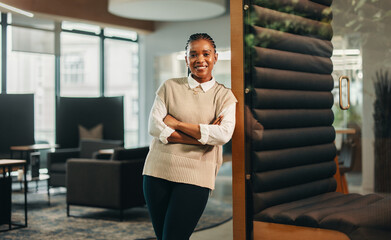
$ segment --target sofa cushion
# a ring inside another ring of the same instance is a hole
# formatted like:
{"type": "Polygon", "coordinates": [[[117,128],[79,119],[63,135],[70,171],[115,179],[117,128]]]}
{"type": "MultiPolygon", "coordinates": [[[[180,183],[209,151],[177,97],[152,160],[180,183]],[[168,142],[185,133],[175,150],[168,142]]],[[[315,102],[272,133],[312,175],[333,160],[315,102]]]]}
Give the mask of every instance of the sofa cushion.
{"type": "Polygon", "coordinates": [[[359,228],[375,229],[386,230],[390,231],[391,221],[391,198],[381,198],[368,205],[361,205],[356,208],[339,212],[334,212],[320,221],[320,226],[324,228],[339,230],[348,234],[359,228]]]}
{"type": "Polygon", "coordinates": [[[87,129],[83,126],[82,125],[78,125],[79,133],[79,139],[102,139],[103,137],[103,124],[99,124],[89,129],[87,129]]]}
{"type": "Polygon", "coordinates": [[[53,163],[52,165],[51,163],[50,171],[52,172],[65,173],[66,171],[66,163],[53,163]]]}
{"type": "Polygon", "coordinates": [[[338,213],[361,208],[362,207],[378,201],[382,199],[381,195],[373,194],[369,194],[367,195],[361,196],[353,198],[351,201],[346,201],[343,203],[336,206],[328,206],[321,209],[317,209],[316,211],[312,211],[306,212],[297,217],[296,222],[298,225],[315,227],[319,227],[319,223],[325,218],[330,215],[334,213],[338,213]]]}
{"type": "Polygon", "coordinates": [[[92,158],[94,153],[100,150],[101,149],[109,149],[118,147],[123,145],[123,142],[119,140],[104,140],[86,139],[82,139],[80,142],[80,158],[92,158]]]}
{"type": "Polygon", "coordinates": [[[115,148],[111,160],[117,161],[130,160],[137,160],[141,159],[145,160],[147,155],[149,151],[149,147],[141,147],[139,148],[126,149],[124,148],[115,148]]]}
{"type": "Polygon", "coordinates": [[[391,198],[385,198],[376,194],[363,195],[357,194],[343,194],[335,192],[323,194],[313,197],[271,207],[264,210],[255,216],[254,220],[261,221],[293,225],[309,227],[314,227],[339,231],[345,233],[352,239],[371,239],[374,233],[384,236],[390,236],[391,216],[391,198]]]}

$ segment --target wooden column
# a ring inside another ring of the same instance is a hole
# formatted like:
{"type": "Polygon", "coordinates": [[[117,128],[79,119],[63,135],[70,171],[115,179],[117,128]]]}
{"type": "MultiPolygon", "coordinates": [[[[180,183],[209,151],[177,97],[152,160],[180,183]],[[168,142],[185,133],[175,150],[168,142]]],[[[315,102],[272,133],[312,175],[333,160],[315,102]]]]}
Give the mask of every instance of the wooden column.
{"type": "Polygon", "coordinates": [[[233,239],[238,240],[246,239],[246,200],[245,177],[245,142],[244,119],[244,49],[243,36],[244,32],[243,25],[243,0],[230,0],[230,7],[231,29],[231,82],[232,90],[238,101],[236,113],[236,125],[232,140],[232,153],[233,205],[233,239]]]}

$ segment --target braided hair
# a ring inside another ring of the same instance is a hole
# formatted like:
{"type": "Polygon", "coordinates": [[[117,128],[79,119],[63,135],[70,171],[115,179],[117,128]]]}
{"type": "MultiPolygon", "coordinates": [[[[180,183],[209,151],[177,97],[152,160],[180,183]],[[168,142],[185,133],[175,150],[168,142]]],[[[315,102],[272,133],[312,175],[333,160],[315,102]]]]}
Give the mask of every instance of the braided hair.
{"type": "Polygon", "coordinates": [[[185,49],[187,53],[187,50],[190,43],[194,41],[204,39],[202,40],[207,40],[211,43],[216,53],[216,46],[214,41],[211,36],[210,36],[206,33],[195,33],[190,36],[186,44],[185,49]]]}

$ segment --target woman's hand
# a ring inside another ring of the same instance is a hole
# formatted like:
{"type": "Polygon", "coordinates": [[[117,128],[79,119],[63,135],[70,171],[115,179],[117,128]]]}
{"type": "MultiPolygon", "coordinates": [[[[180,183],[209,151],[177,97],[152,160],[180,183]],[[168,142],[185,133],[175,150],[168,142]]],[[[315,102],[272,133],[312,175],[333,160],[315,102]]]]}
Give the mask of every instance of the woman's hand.
{"type": "Polygon", "coordinates": [[[220,125],[224,117],[225,116],[221,115],[215,119],[212,124],[213,125],[220,125]]]}
{"type": "Polygon", "coordinates": [[[165,120],[163,120],[166,125],[171,128],[175,130],[177,130],[178,126],[180,122],[181,121],[179,121],[175,118],[172,116],[168,114],[164,119],[165,120]]]}

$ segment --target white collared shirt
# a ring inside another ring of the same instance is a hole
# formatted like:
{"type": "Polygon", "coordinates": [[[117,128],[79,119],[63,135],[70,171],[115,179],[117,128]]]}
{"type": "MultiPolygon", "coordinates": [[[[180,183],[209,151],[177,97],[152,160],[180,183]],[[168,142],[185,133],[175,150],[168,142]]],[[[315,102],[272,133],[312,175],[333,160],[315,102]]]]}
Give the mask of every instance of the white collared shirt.
{"type": "MultiPolygon", "coordinates": [[[[223,119],[220,125],[199,124],[200,126],[201,138],[197,140],[202,144],[215,145],[222,145],[229,141],[232,136],[234,129],[235,125],[235,121],[236,103],[233,103],[222,110],[219,116],[224,115],[223,119]]],[[[164,123],[163,120],[166,116],[168,114],[165,105],[160,98],[156,95],[154,103],[152,107],[149,119],[149,133],[153,136],[158,138],[162,143],[167,144],[168,142],[167,138],[175,131],[164,123]]],[[[188,79],[189,88],[193,89],[200,86],[203,91],[206,92],[212,88],[216,82],[214,78],[207,82],[201,83],[201,84],[191,77],[191,74],[189,74],[188,79]]]]}

